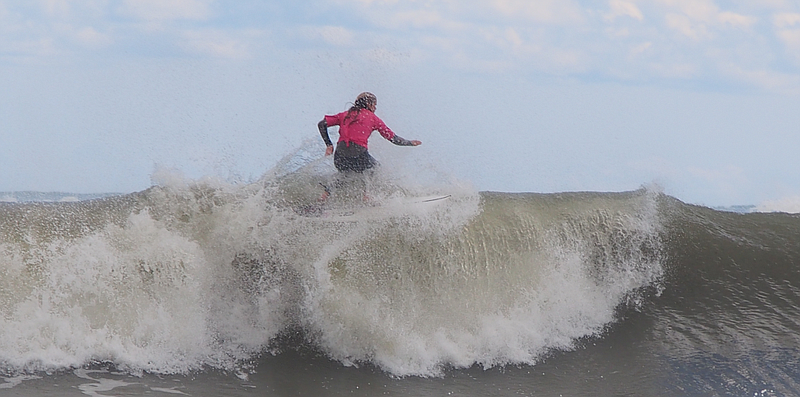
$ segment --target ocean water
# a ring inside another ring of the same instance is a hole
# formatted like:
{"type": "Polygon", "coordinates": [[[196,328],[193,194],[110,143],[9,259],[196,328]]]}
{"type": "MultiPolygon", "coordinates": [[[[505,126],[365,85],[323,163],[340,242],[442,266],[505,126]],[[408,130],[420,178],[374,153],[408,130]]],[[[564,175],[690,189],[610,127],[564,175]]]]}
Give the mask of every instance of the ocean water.
{"type": "Polygon", "coordinates": [[[598,395],[777,396],[800,395],[800,217],[784,213],[738,213],[690,205],[652,189],[615,193],[581,192],[555,194],[479,192],[451,181],[407,182],[379,174],[367,179],[339,180],[317,162],[294,155],[255,183],[237,184],[163,176],[156,186],[141,192],[82,200],[10,201],[0,203],[0,396],[120,396],[143,395],[240,396],[591,396],[598,395]],[[429,205],[407,205],[403,198],[450,194],[451,198],[429,205]],[[320,182],[334,189],[333,199],[319,207],[320,182]],[[380,216],[362,216],[376,207],[380,216]]]}

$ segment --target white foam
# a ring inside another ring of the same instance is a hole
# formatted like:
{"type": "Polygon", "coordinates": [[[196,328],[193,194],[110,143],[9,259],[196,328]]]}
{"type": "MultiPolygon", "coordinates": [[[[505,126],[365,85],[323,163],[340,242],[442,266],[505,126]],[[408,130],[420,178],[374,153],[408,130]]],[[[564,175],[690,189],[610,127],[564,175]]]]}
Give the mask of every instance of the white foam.
{"type": "MultiPolygon", "coordinates": [[[[75,239],[67,237],[42,242],[33,237],[27,246],[4,245],[0,282],[9,294],[0,297],[0,360],[11,368],[23,370],[48,370],[81,366],[90,361],[110,361],[132,371],[150,371],[162,373],[185,372],[207,365],[234,369],[237,361],[257,351],[282,327],[281,320],[272,325],[268,309],[261,311],[263,318],[254,321],[247,312],[254,302],[236,300],[244,299],[230,280],[232,251],[239,248],[234,244],[214,248],[214,233],[224,235],[237,226],[244,229],[225,238],[234,240],[256,222],[241,205],[233,212],[221,210],[219,220],[213,216],[190,219],[204,210],[197,207],[207,204],[196,201],[183,202],[191,190],[183,190],[176,196],[161,196],[161,220],[157,220],[148,210],[132,213],[123,225],[109,224],[99,231],[75,239]],[[246,225],[229,225],[226,221],[238,216],[245,219],[246,225]]],[[[265,294],[256,305],[279,308],[265,294]]]]}
{"type": "Polygon", "coordinates": [[[136,384],[115,379],[103,378],[95,378],[89,375],[97,373],[101,374],[108,373],[108,371],[102,370],[92,370],[78,369],[73,372],[79,378],[92,381],[78,385],[78,388],[83,394],[91,396],[101,397],[107,395],[100,393],[112,391],[117,388],[133,385],[136,384]]]}
{"type": "MultiPolygon", "coordinates": [[[[634,290],[651,284],[659,278],[662,270],[658,261],[640,250],[643,244],[657,238],[658,222],[653,198],[645,197],[641,208],[607,216],[609,228],[620,227],[621,236],[609,235],[599,237],[631,240],[610,242],[625,250],[624,258],[592,259],[594,249],[606,247],[606,242],[587,239],[580,229],[592,224],[577,224],[550,235],[548,231],[560,229],[554,224],[528,230],[517,229],[519,224],[499,223],[492,227],[483,216],[480,223],[450,230],[448,239],[440,240],[438,235],[415,228],[402,230],[396,243],[400,248],[381,247],[389,252],[376,256],[374,241],[364,246],[348,243],[342,248],[327,253],[317,265],[319,287],[310,294],[308,327],[317,330],[319,342],[331,355],[344,363],[369,361],[397,376],[438,376],[446,366],[467,367],[476,363],[488,367],[507,364],[534,363],[550,349],[570,349],[578,338],[599,334],[614,318],[614,309],[634,290]]],[[[369,240],[370,236],[358,236],[355,241],[369,240]]],[[[605,220],[589,218],[588,222],[605,220]]]]}
{"type": "MultiPolygon", "coordinates": [[[[550,207],[498,207],[488,214],[477,193],[459,183],[400,181],[394,185],[376,181],[377,198],[390,206],[399,195],[451,194],[451,199],[421,211],[404,211],[391,217],[353,222],[321,222],[295,214],[292,205],[315,200],[318,193],[316,164],[308,168],[294,164],[288,172],[273,172],[257,183],[246,185],[226,184],[220,181],[192,181],[172,172],[153,177],[160,185],[147,191],[133,211],[120,219],[93,212],[81,220],[90,226],[77,234],[64,234],[45,225],[22,225],[21,236],[8,236],[0,248],[0,361],[8,368],[30,371],[77,368],[94,361],[107,361],[128,372],[185,373],[209,366],[243,373],[238,365],[265,350],[273,338],[289,327],[301,326],[320,348],[343,363],[371,362],[394,375],[435,376],[446,366],[497,365],[534,362],[549,349],[570,348],[576,339],[600,332],[613,318],[613,310],[629,292],[653,282],[660,274],[660,265],[647,259],[640,247],[656,234],[655,200],[647,194],[614,202],[579,200],[568,212],[550,207]],[[628,249],[618,258],[608,252],[628,249]]],[[[75,372],[94,381],[81,391],[99,393],[121,386],[112,382],[95,382],[89,372],[75,372]]],[[[117,209],[109,202],[109,214],[117,209]]]]}
{"type": "Polygon", "coordinates": [[[41,379],[41,377],[33,375],[18,375],[20,376],[8,377],[0,377],[5,383],[0,384],[0,389],[11,389],[23,383],[21,382],[38,379],[41,379]]]}
{"type": "Polygon", "coordinates": [[[73,196],[66,196],[58,200],[60,202],[77,202],[81,200],[77,197],[73,196]]]}

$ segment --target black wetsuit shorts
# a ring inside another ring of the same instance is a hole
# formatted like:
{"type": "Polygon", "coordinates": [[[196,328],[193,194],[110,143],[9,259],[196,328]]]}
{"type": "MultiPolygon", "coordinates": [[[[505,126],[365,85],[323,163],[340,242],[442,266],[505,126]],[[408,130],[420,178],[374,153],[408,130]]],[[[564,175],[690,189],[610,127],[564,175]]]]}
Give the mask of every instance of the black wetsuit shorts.
{"type": "Polygon", "coordinates": [[[378,163],[368,152],[367,148],[361,146],[355,143],[340,141],[337,144],[334,156],[334,166],[341,172],[346,172],[348,171],[361,173],[378,165],[378,163]]]}

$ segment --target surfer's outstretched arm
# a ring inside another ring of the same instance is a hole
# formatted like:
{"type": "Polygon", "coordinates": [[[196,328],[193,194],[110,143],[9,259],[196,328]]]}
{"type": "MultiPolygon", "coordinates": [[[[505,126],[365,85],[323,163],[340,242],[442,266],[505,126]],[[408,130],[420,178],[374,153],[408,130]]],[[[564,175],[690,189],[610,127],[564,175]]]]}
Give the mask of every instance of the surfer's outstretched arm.
{"type": "Polygon", "coordinates": [[[394,135],[390,140],[393,144],[401,146],[417,146],[421,144],[421,141],[417,140],[407,140],[398,136],[399,135],[394,135]]]}
{"type": "Polygon", "coordinates": [[[326,155],[332,154],[334,149],[333,144],[329,136],[327,129],[327,123],[324,118],[318,123],[318,127],[321,136],[326,145],[326,155]]]}

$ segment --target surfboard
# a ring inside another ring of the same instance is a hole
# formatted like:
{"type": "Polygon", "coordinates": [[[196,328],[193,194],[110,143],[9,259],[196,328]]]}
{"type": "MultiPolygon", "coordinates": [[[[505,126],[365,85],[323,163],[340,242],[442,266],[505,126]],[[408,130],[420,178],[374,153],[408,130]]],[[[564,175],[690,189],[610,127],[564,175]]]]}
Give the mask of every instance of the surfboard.
{"type": "Polygon", "coordinates": [[[448,200],[452,195],[434,195],[432,196],[410,197],[393,198],[377,204],[373,205],[366,204],[363,206],[343,208],[323,209],[310,214],[315,220],[339,222],[386,219],[394,217],[399,217],[416,213],[422,213],[448,200]]]}
{"type": "Polygon", "coordinates": [[[427,198],[417,198],[420,200],[416,202],[422,203],[426,203],[438,201],[447,199],[451,197],[451,195],[446,195],[442,196],[431,196],[427,198]]]}

